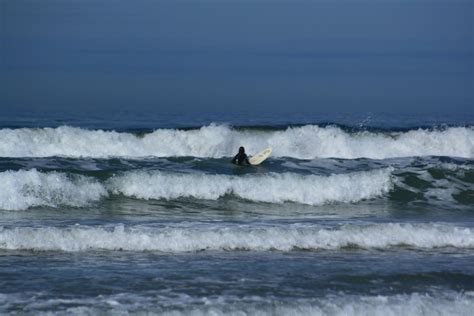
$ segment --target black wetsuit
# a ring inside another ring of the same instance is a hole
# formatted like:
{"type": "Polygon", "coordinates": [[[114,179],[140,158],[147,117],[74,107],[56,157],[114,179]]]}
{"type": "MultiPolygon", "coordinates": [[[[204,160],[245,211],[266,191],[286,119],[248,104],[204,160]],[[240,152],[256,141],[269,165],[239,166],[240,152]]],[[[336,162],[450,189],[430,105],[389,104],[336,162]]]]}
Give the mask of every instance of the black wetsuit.
{"type": "Polygon", "coordinates": [[[236,164],[241,165],[245,162],[246,164],[250,164],[249,159],[248,161],[248,156],[244,153],[239,153],[232,159],[232,163],[236,164]]]}

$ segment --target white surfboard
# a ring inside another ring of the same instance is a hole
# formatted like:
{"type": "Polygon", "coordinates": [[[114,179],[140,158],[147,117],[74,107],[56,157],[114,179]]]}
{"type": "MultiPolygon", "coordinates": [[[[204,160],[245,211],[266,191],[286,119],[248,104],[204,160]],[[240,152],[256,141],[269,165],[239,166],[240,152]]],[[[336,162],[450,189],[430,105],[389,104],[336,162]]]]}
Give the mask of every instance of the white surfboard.
{"type": "Polygon", "coordinates": [[[255,155],[250,158],[249,161],[251,165],[258,165],[268,158],[272,152],[272,148],[267,148],[255,155]]]}

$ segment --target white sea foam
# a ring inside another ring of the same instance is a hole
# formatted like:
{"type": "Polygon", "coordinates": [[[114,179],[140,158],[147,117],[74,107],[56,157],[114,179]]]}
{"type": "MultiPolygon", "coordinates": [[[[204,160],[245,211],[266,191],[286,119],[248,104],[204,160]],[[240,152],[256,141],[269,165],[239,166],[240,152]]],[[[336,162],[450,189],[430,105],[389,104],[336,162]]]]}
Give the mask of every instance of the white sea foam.
{"type": "Polygon", "coordinates": [[[186,197],[215,200],[229,194],[252,201],[278,203],[289,201],[304,204],[317,205],[333,202],[355,202],[380,196],[388,192],[391,187],[391,169],[385,169],[328,176],[301,175],[289,173],[281,174],[271,173],[263,175],[232,176],[228,175],[188,174],[153,171],[155,172],[133,171],[115,176],[102,183],[90,177],[53,172],[45,173],[34,170],[8,171],[0,173],[0,209],[9,210],[23,210],[35,206],[83,206],[112,194],[117,194],[140,199],[174,199],[186,197]]]}
{"type": "Polygon", "coordinates": [[[210,125],[194,130],[161,129],[140,137],[133,134],[110,131],[94,131],[64,126],[56,128],[30,129],[0,129],[0,157],[33,157],[56,156],[87,157],[102,157],[121,156],[134,157],[157,156],[187,156],[219,158],[232,156],[240,145],[245,145],[249,154],[255,153],[266,147],[273,147],[273,156],[283,157],[284,156],[302,159],[312,159],[318,157],[356,158],[361,157],[380,159],[395,157],[436,155],[441,156],[474,157],[474,129],[469,127],[455,127],[442,130],[425,130],[421,129],[397,133],[374,133],[370,132],[348,133],[337,127],[332,126],[324,127],[309,125],[278,131],[265,131],[237,130],[224,125],[210,125]]]}
{"type": "Polygon", "coordinates": [[[21,306],[22,313],[29,313],[37,315],[94,315],[98,314],[103,315],[156,314],[169,316],[192,315],[198,316],[203,315],[309,315],[347,316],[358,315],[372,316],[387,315],[391,316],[400,315],[471,315],[474,308],[474,297],[471,292],[461,293],[447,290],[443,292],[439,291],[435,293],[418,293],[391,295],[329,295],[321,298],[289,299],[280,299],[272,297],[261,297],[253,296],[249,297],[219,296],[211,298],[192,297],[181,294],[176,294],[171,297],[160,295],[154,295],[145,296],[132,293],[124,293],[108,295],[101,295],[91,298],[75,298],[49,299],[34,295],[8,294],[0,294],[0,312],[5,311],[6,307],[21,306]]]}
{"type": "Polygon", "coordinates": [[[37,206],[57,206],[61,205],[76,206],[83,206],[93,201],[97,201],[108,194],[104,187],[99,183],[90,178],[78,175],[74,176],[55,172],[43,173],[34,169],[30,170],[8,171],[0,173],[0,209],[13,210],[24,210],[30,207],[37,206]]]}
{"type": "Polygon", "coordinates": [[[150,227],[133,226],[127,227],[120,225],[109,227],[78,226],[62,227],[21,227],[11,228],[5,227],[0,229],[0,249],[19,250],[50,250],[71,252],[93,250],[113,250],[179,252],[191,252],[207,250],[289,251],[297,249],[312,250],[331,250],[344,248],[385,249],[396,247],[406,247],[424,249],[430,249],[443,247],[474,248],[474,231],[469,228],[438,224],[400,224],[396,223],[363,225],[348,225],[337,227],[326,227],[310,224],[262,224],[258,225],[204,224],[197,224],[184,226],[150,227]]]}
{"type": "Polygon", "coordinates": [[[390,316],[401,315],[471,315],[474,307],[474,297],[465,294],[448,292],[434,295],[420,293],[386,296],[361,296],[347,295],[329,296],[318,299],[297,299],[292,302],[276,299],[272,301],[267,299],[254,302],[248,303],[241,303],[237,302],[231,303],[214,300],[208,301],[203,306],[165,311],[161,314],[169,316],[188,315],[198,316],[203,315],[312,315],[350,316],[354,315],[375,316],[386,315],[390,316]]]}
{"type": "Polygon", "coordinates": [[[181,197],[191,197],[199,199],[208,199],[215,200],[227,194],[231,194],[249,200],[262,202],[279,203],[289,201],[303,204],[316,205],[332,202],[355,202],[380,196],[388,192],[391,188],[391,168],[372,171],[333,175],[329,176],[303,175],[291,173],[271,173],[263,175],[232,176],[226,175],[190,174],[167,173],[158,171],[152,172],[129,172],[123,175],[112,178],[107,185],[113,193],[143,199],[173,199],[181,197]]]}

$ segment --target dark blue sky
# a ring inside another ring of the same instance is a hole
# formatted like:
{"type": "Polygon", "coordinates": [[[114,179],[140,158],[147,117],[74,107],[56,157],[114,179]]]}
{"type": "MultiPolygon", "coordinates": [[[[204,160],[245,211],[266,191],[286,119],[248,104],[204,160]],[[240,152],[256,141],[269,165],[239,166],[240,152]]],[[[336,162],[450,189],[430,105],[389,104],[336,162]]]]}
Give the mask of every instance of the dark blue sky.
{"type": "Polygon", "coordinates": [[[387,0],[361,1],[325,0],[308,1],[226,0],[161,1],[145,0],[128,1],[14,0],[0,0],[1,20],[0,113],[23,111],[91,111],[125,110],[163,113],[184,111],[203,112],[223,112],[232,110],[281,112],[296,111],[316,113],[377,111],[400,113],[474,113],[474,0],[421,1],[387,0]]]}

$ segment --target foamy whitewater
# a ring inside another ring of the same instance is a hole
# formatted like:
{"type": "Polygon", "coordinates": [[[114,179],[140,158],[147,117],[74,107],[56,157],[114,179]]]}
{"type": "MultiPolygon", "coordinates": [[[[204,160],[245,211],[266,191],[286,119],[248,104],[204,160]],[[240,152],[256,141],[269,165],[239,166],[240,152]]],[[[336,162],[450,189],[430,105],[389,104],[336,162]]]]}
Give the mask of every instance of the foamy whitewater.
{"type": "Polygon", "coordinates": [[[173,121],[164,127],[151,121],[95,122],[93,127],[81,121],[45,121],[49,124],[6,122],[0,128],[0,314],[45,315],[471,315],[474,307],[474,130],[471,124],[432,125],[421,122],[412,126],[362,126],[349,118],[343,123],[325,123],[259,124],[254,121],[193,124],[187,128],[173,121]],[[236,166],[229,162],[242,145],[250,156],[267,147],[273,147],[273,154],[259,166],[236,166]]]}
{"type": "Polygon", "coordinates": [[[21,210],[36,206],[84,206],[112,194],[143,199],[176,199],[186,197],[201,199],[215,200],[228,195],[232,195],[253,201],[274,203],[293,202],[312,205],[318,205],[331,202],[355,202],[365,199],[376,197],[388,192],[392,186],[389,169],[378,170],[328,176],[303,175],[287,173],[270,173],[258,176],[251,175],[243,176],[175,173],[166,173],[158,171],[150,172],[128,172],[122,175],[113,176],[102,184],[90,177],[53,172],[44,173],[33,170],[7,171],[0,174],[0,179],[2,183],[0,195],[0,209],[21,210]],[[251,190],[252,187],[261,187],[261,190],[251,190]],[[287,186],[291,186],[291,190],[287,190],[287,186]]]}
{"type": "Polygon", "coordinates": [[[55,228],[33,228],[29,227],[13,228],[0,228],[0,249],[21,250],[44,250],[77,251],[110,250],[177,252],[212,250],[288,251],[297,250],[321,250],[347,248],[388,249],[395,247],[407,247],[425,249],[448,247],[461,248],[474,248],[474,229],[437,224],[423,225],[402,224],[348,225],[327,228],[314,225],[289,224],[243,225],[190,225],[175,227],[171,226],[160,228],[134,226],[130,227],[119,226],[109,227],[86,227],[78,226],[55,228]]]}
{"type": "Polygon", "coordinates": [[[334,157],[351,159],[362,157],[377,159],[396,157],[423,156],[448,156],[470,158],[474,158],[474,129],[470,127],[454,127],[438,130],[417,129],[405,132],[361,132],[349,133],[336,126],[320,127],[316,125],[308,125],[300,127],[290,127],[281,131],[265,130],[237,130],[228,126],[211,124],[200,128],[191,130],[161,129],[142,135],[114,131],[92,130],[63,126],[56,128],[46,128],[0,129],[0,157],[42,157],[57,156],[80,157],[153,157],[186,156],[216,158],[233,156],[234,152],[241,144],[245,144],[248,152],[257,152],[266,147],[272,147],[274,157],[291,157],[301,159],[308,159],[334,157]]]}

